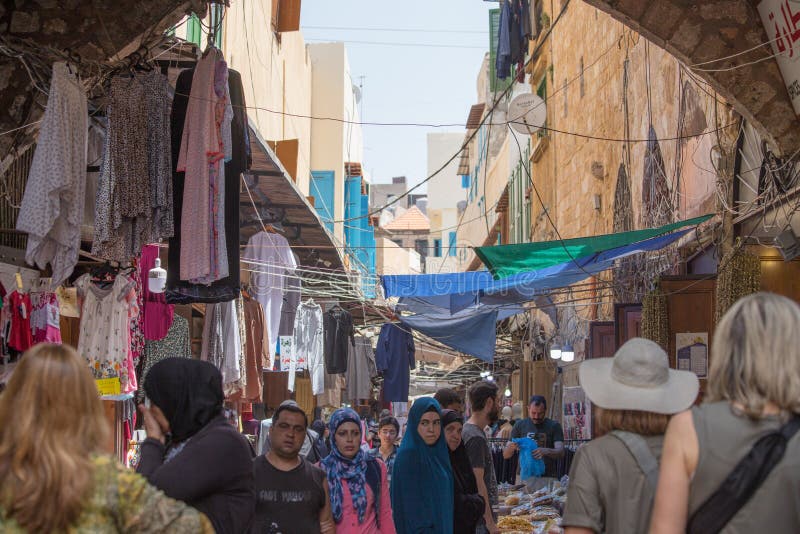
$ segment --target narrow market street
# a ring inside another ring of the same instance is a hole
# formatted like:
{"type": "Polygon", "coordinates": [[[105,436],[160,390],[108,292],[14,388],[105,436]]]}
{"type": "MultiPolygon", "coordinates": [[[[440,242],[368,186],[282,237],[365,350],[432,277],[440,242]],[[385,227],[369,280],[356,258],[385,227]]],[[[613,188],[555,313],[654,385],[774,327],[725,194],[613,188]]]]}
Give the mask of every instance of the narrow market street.
{"type": "Polygon", "coordinates": [[[799,0],[411,0],[395,3],[360,0],[170,0],[67,2],[19,0],[0,4],[0,532],[299,534],[556,534],[800,532],[800,238],[800,9],[799,0]]]}

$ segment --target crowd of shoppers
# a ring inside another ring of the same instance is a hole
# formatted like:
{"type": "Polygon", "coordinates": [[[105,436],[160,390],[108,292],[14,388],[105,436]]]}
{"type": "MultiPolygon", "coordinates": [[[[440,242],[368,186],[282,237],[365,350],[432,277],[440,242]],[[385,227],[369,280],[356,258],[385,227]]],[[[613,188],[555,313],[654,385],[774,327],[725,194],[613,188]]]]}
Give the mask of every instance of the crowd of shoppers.
{"type": "MultiPolygon", "coordinates": [[[[129,472],[103,453],[109,434],[94,381],[82,359],[68,346],[40,344],[24,354],[0,400],[0,530],[14,534],[71,531],[102,532],[395,534],[499,532],[492,509],[497,503],[497,484],[488,439],[502,407],[495,382],[477,381],[468,389],[469,417],[465,422],[462,399],[451,389],[414,401],[398,448],[399,421],[387,415],[376,425],[380,446],[366,448],[361,417],[349,407],[335,411],[327,424],[317,420],[311,433],[306,413],[293,401],[283,402],[272,416],[263,453],[256,455],[249,443],[223,416],[222,376],[211,363],[174,357],[153,365],[145,386],[146,400],[141,409],[148,437],[142,444],[138,473],[129,472]],[[314,462],[301,451],[310,440],[314,462]]],[[[636,337],[622,346],[613,357],[583,361],[579,369],[580,384],[593,404],[599,437],[579,448],[572,463],[563,524],[566,534],[649,532],[653,534],[776,532],[799,532],[800,373],[794,351],[800,344],[800,306],[785,298],[761,292],[738,301],[716,325],[704,403],[695,406],[700,386],[695,373],[670,369],[667,353],[653,342],[636,337]]],[[[493,431],[538,443],[530,455],[548,461],[563,456],[563,431],[556,421],[547,418],[547,399],[534,395],[529,401],[527,419],[513,409],[493,431]]],[[[519,447],[512,441],[503,454],[513,454],[519,447]]]]}

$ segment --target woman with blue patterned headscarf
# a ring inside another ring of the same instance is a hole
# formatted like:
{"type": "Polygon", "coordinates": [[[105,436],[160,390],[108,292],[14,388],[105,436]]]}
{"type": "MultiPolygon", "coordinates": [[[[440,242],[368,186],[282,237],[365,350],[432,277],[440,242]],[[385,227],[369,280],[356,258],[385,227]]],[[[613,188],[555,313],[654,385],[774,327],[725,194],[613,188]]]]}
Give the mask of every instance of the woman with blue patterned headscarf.
{"type": "Polygon", "coordinates": [[[361,448],[362,437],[360,419],[357,413],[350,408],[336,410],[329,420],[330,438],[330,454],[321,461],[320,465],[326,472],[329,487],[331,506],[337,533],[356,534],[395,534],[385,465],[361,448]]]}
{"type": "Polygon", "coordinates": [[[454,484],[449,455],[441,427],[441,409],[439,403],[431,397],[422,397],[415,401],[409,413],[407,427],[398,452],[393,469],[391,493],[396,530],[398,534],[453,534],[454,484]]]}

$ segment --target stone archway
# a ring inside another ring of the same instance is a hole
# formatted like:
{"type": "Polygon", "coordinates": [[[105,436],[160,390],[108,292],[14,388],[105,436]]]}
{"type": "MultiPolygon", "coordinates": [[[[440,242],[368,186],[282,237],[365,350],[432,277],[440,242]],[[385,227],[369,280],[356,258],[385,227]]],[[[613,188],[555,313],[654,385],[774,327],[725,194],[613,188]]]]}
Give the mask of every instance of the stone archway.
{"type": "MultiPolygon", "coordinates": [[[[617,19],[668,51],[689,67],[742,52],[769,41],[756,8],[757,0],[584,0],[589,4],[617,19]]],[[[795,114],[776,61],[772,59],[739,67],[744,64],[772,54],[771,48],[766,46],[736,57],[703,65],[703,69],[716,69],[712,72],[693,69],[697,75],[705,80],[769,141],[774,145],[781,155],[791,155],[800,149],[800,121],[795,114]]]]}

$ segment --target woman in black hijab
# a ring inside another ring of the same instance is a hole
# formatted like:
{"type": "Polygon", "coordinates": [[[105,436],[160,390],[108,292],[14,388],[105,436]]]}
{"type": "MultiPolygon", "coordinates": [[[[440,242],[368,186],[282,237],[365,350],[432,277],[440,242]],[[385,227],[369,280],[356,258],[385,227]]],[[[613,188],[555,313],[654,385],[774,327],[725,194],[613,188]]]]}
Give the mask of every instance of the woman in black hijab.
{"type": "Polygon", "coordinates": [[[252,464],[252,449],[244,436],[228,423],[223,413],[222,377],[219,370],[209,362],[183,358],[168,358],[155,364],[149,372],[144,387],[146,395],[145,405],[141,406],[147,438],[141,445],[141,458],[137,471],[168,496],[183,501],[202,512],[210,519],[217,533],[240,533],[246,531],[254,515],[255,497],[252,464]]]}
{"type": "Polygon", "coordinates": [[[446,409],[442,411],[442,426],[449,453],[451,465],[454,477],[454,524],[453,533],[460,533],[475,532],[478,521],[484,515],[484,499],[479,495],[475,477],[462,438],[463,418],[458,411],[446,409]]]}

